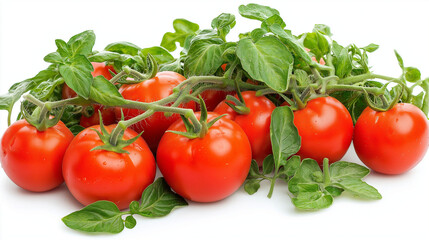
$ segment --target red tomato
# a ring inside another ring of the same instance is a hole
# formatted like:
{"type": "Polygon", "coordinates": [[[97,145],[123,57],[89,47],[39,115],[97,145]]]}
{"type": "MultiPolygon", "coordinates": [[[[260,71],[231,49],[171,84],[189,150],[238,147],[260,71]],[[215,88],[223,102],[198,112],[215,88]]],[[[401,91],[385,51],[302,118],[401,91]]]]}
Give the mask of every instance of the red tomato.
{"type": "Polygon", "coordinates": [[[347,109],[337,99],[330,97],[321,97],[309,101],[304,109],[298,110],[294,112],[294,123],[298,130],[299,135],[301,136],[301,147],[297,155],[301,156],[301,158],[311,158],[316,160],[321,166],[324,158],[328,158],[330,163],[340,160],[346,153],[351,143],[353,134],[353,121],[347,109]]]}
{"type": "MultiPolygon", "coordinates": [[[[131,201],[140,199],[143,190],[154,181],[156,169],[154,157],[143,138],[139,138],[130,145],[123,149],[130,153],[119,153],[103,150],[90,150],[103,144],[95,130],[87,128],[78,134],[70,144],[65,154],[63,164],[63,172],[65,183],[72,194],[82,205],[87,205],[99,200],[106,200],[114,202],[120,209],[124,209],[128,207],[131,201]]],[[[124,139],[130,139],[138,135],[128,128],[123,135],[124,139]]],[[[108,132],[111,132],[116,125],[105,126],[108,132]]],[[[100,125],[91,127],[100,131],[100,125]]]]}
{"type": "MultiPolygon", "coordinates": [[[[166,71],[164,72],[158,72],[154,78],[136,84],[126,85],[122,85],[119,91],[125,99],[146,102],[153,102],[164,98],[172,94],[172,89],[180,83],[185,80],[185,77],[175,72],[166,71]]],[[[144,138],[153,152],[155,152],[158,144],[162,136],[168,127],[175,121],[180,118],[180,115],[176,114],[166,118],[163,112],[156,112],[156,113],[142,121],[131,126],[132,129],[139,133],[143,131],[142,137],[144,138]]],[[[144,112],[145,111],[134,109],[122,109],[126,120],[134,117],[144,112]]],[[[179,107],[195,109],[195,102],[187,102],[189,103],[179,105],[181,106],[179,107]]],[[[119,121],[121,117],[121,109],[115,109],[117,121],[119,121]]]]}
{"type": "Polygon", "coordinates": [[[375,171],[386,174],[401,174],[413,168],[424,157],[428,147],[429,128],[427,119],[421,110],[412,104],[404,103],[399,103],[387,112],[378,112],[368,108],[363,111],[356,123],[354,133],[354,147],[358,156],[364,164],[375,171]]]}
{"type": "Polygon", "coordinates": [[[37,192],[41,192],[50,190],[58,186],[64,181],[61,168],[64,154],[69,144],[72,140],[74,136],[71,132],[61,121],[56,125],[43,131],[39,131],[25,120],[19,120],[11,125],[2,136],[0,154],[2,167],[10,179],[17,185],[26,190],[37,192]]]}
{"type": "MultiPolygon", "coordinates": [[[[270,100],[264,96],[257,97],[254,91],[246,91],[241,93],[246,105],[250,110],[250,113],[245,115],[241,115],[237,113],[231,108],[224,101],[219,104],[214,111],[215,112],[221,114],[227,114],[226,118],[233,120],[240,125],[248,137],[252,148],[252,158],[256,160],[261,167],[263,161],[266,156],[272,153],[270,137],[270,132],[271,112],[275,109],[275,105],[270,100]]],[[[234,96],[238,99],[238,95],[234,96]]]]}
{"type": "MultiPolygon", "coordinates": [[[[227,95],[234,95],[235,93],[235,91],[231,91],[211,90],[207,90],[203,92],[202,91],[201,95],[206,105],[207,112],[208,111],[213,111],[219,103],[225,99],[227,95]]],[[[199,104],[197,107],[197,110],[200,110],[199,104]]]]}
{"type": "MultiPolygon", "coordinates": [[[[198,202],[214,202],[225,198],[232,194],[242,185],[246,178],[251,165],[251,150],[249,142],[244,132],[238,124],[224,117],[219,120],[211,127],[203,138],[190,139],[186,137],[170,132],[166,132],[160,141],[157,153],[157,161],[159,169],[172,189],[180,195],[190,200],[198,202]]],[[[169,130],[185,132],[186,128],[182,120],[180,119],[169,127],[169,130]]],[[[208,116],[209,121],[220,115],[210,112],[209,111],[208,116]]]]}
{"type": "Polygon", "coordinates": [[[99,117],[99,111],[101,112],[103,121],[103,124],[108,125],[110,125],[116,123],[116,121],[115,108],[111,108],[103,106],[104,105],[95,104],[93,105],[94,109],[94,113],[89,117],[87,117],[83,115],[82,116],[80,120],[80,125],[86,128],[87,128],[94,125],[98,125],[100,124],[99,117]]]}
{"type": "MultiPolygon", "coordinates": [[[[115,72],[113,66],[106,66],[104,63],[92,62],[91,63],[94,69],[92,73],[91,73],[93,77],[99,76],[100,75],[104,76],[107,80],[110,80],[112,78],[112,74],[110,72],[111,70],[114,74],[115,72]]],[[[65,99],[72,98],[77,96],[76,92],[70,88],[67,84],[64,84],[62,90],[62,98],[65,99]]]]}

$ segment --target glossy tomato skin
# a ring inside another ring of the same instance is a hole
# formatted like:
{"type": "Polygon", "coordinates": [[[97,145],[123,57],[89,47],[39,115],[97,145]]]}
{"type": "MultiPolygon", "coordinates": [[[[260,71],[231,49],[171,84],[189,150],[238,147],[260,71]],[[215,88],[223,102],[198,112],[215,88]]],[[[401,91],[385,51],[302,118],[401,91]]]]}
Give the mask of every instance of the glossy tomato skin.
{"type": "Polygon", "coordinates": [[[353,121],[348,111],[341,102],[331,97],[321,97],[309,101],[304,109],[294,111],[294,123],[298,130],[298,132],[301,137],[301,147],[297,154],[303,159],[306,158],[311,158],[316,160],[321,166],[324,158],[328,158],[330,163],[338,161],[345,155],[351,143],[353,135],[353,121]]]}
{"type": "Polygon", "coordinates": [[[391,110],[384,112],[378,112],[368,108],[364,110],[356,122],[353,141],[355,150],[358,156],[365,165],[375,171],[386,174],[400,174],[406,172],[414,167],[424,156],[428,147],[429,129],[426,117],[421,110],[412,104],[404,103],[398,103],[391,110]]]}
{"type": "MultiPolygon", "coordinates": [[[[257,161],[259,166],[262,166],[263,161],[266,156],[272,153],[270,134],[271,115],[276,106],[267,98],[264,96],[258,96],[257,98],[255,91],[244,91],[242,95],[246,105],[250,109],[250,113],[245,115],[240,115],[231,108],[223,101],[215,108],[214,112],[221,114],[228,114],[224,117],[235,121],[242,128],[248,137],[252,148],[252,158],[257,161]]],[[[234,96],[238,99],[238,95],[234,96]]]]}
{"type": "MultiPolygon", "coordinates": [[[[201,97],[202,97],[205,103],[207,111],[213,111],[217,106],[217,105],[225,99],[227,95],[235,95],[235,91],[227,91],[217,90],[213,90],[209,89],[211,90],[207,90],[201,93],[201,97]]],[[[198,104],[197,109],[198,110],[200,110],[198,104]]]]}
{"type": "MultiPolygon", "coordinates": [[[[202,138],[191,139],[171,132],[166,132],[160,141],[157,153],[157,161],[159,169],[172,189],[180,195],[187,199],[198,202],[214,202],[225,198],[232,194],[242,185],[246,178],[251,165],[251,148],[246,135],[239,125],[229,119],[221,118],[209,129],[207,134],[202,138]]],[[[181,119],[179,119],[168,128],[170,130],[185,132],[185,127],[181,119]]],[[[209,111],[208,117],[209,121],[220,115],[210,112],[209,111]]]]}
{"type": "MultiPolygon", "coordinates": [[[[74,197],[83,205],[87,205],[99,200],[106,200],[114,202],[120,209],[124,209],[128,207],[131,201],[140,199],[142,193],[145,188],[153,182],[156,170],[154,157],[144,140],[140,138],[130,145],[123,149],[130,153],[116,153],[111,151],[101,150],[90,150],[103,144],[94,130],[87,128],[78,134],[71,143],[65,154],[63,164],[63,172],[65,183],[74,197]]],[[[138,135],[128,128],[124,134],[124,139],[130,139],[138,135]]],[[[108,132],[111,132],[116,125],[105,126],[108,132]]],[[[101,130],[99,125],[91,127],[97,130],[101,130]]]]}
{"type": "MultiPolygon", "coordinates": [[[[175,72],[166,71],[164,72],[158,72],[154,78],[136,84],[126,85],[122,85],[119,91],[125,99],[146,102],[153,102],[164,98],[172,94],[173,88],[185,80],[185,77],[175,72]]],[[[162,136],[168,127],[175,121],[180,118],[180,115],[174,114],[167,118],[163,112],[156,112],[151,116],[131,126],[132,129],[139,133],[143,131],[142,137],[145,139],[151,150],[155,153],[158,144],[162,136]]],[[[145,111],[134,109],[122,109],[124,114],[125,120],[132,118],[144,112],[145,111]]],[[[181,104],[179,107],[195,109],[195,102],[187,102],[189,103],[181,104]]],[[[121,110],[116,108],[115,112],[117,121],[119,121],[121,117],[121,110]]]]}
{"type": "Polygon", "coordinates": [[[72,140],[74,136],[71,132],[61,121],[56,125],[43,131],[39,131],[25,120],[19,120],[11,125],[4,134],[1,141],[0,153],[2,167],[10,179],[17,185],[24,189],[35,192],[41,192],[50,190],[60,185],[63,181],[62,171],[61,168],[64,154],[69,144],[72,140]]]}
{"type": "Polygon", "coordinates": [[[100,124],[99,111],[101,112],[102,116],[103,124],[108,125],[110,125],[116,123],[116,121],[115,108],[111,108],[98,104],[93,104],[94,112],[91,116],[87,117],[83,115],[81,116],[80,121],[80,125],[86,128],[90,127],[94,125],[98,125],[100,124]]]}
{"type": "MultiPolygon", "coordinates": [[[[94,69],[91,74],[94,77],[101,75],[105,77],[108,81],[109,80],[112,78],[112,74],[110,72],[111,70],[114,74],[115,72],[113,66],[105,65],[104,63],[92,62],[91,63],[94,69]]],[[[76,92],[70,88],[67,84],[64,84],[62,90],[62,98],[65,99],[72,98],[77,96],[76,92]]]]}

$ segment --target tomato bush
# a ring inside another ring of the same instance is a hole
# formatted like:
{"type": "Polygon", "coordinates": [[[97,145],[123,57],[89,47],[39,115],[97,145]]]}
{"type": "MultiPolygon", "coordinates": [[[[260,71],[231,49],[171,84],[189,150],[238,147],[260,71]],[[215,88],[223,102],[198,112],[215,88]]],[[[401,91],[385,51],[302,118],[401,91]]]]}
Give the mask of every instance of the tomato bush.
{"type": "Polygon", "coordinates": [[[63,182],[62,167],[63,157],[67,148],[73,137],[72,132],[60,121],[54,126],[49,128],[44,131],[39,131],[33,126],[23,119],[15,122],[6,130],[2,138],[1,143],[0,157],[2,166],[8,177],[16,184],[22,188],[30,191],[41,192],[50,190],[58,186],[63,182]]]}
{"type": "MultiPolygon", "coordinates": [[[[157,153],[157,161],[159,169],[172,189],[180,195],[190,200],[198,202],[211,202],[220,200],[232,194],[243,184],[249,171],[251,160],[251,148],[247,136],[238,124],[226,118],[221,118],[210,127],[206,135],[201,138],[190,139],[184,136],[170,132],[166,132],[160,141],[157,153]]],[[[185,124],[180,118],[168,128],[168,130],[186,132],[185,124]]],[[[220,115],[209,112],[208,117],[209,121],[220,115]]]]}
{"type": "MultiPolygon", "coordinates": [[[[144,189],[153,182],[156,169],[154,157],[144,140],[140,136],[135,142],[124,148],[129,153],[118,153],[111,151],[91,149],[104,144],[93,129],[100,131],[100,126],[92,126],[93,130],[88,128],[79,133],[70,144],[65,154],[63,164],[63,172],[65,183],[74,197],[85,206],[99,200],[106,200],[114,202],[121,209],[127,208],[131,201],[139,199],[144,189]]],[[[138,135],[132,129],[126,129],[123,136],[125,140],[133,138],[138,135]]],[[[110,125],[105,127],[110,133],[115,125],[110,125]]]]}
{"type": "MultiPolygon", "coordinates": [[[[246,114],[241,115],[236,112],[223,101],[215,108],[214,112],[221,114],[228,114],[224,117],[235,121],[242,128],[248,137],[252,150],[252,158],[256,160],[259,166],[262,166],[263,159],[272,152],[271,148],[270,131],[271,112],[275,109],[275,105],[270,100],[264,96],[256,96],[255,91],[246,91],[242,93],[244,101],[250,112],[246,114]]],[[[235,97],[238,98],[237,94],[235,97]]]]}
{"type": "MultiPolygon", "coordinates": [[[[126,99],[144,102],[153,102],[159,100],[168,96],[172,93],[172,89],[186,79],[183,76],[175,72],[166,71],[164,72],[158,72],[156,76],[153,78],[139,83],[127,85],[122,85],[119,90],[123,97],[126,99]]],[[[142,135],[153,152],[156,152],[156,149],[159,142],[166,129],[175,121],[181,117],[177,113],[169,117],[166,117],[163,112],[156,112],[156,113],[142,121],[139,122],[131,126],[132,129],[139,133],[143,131],[142,135]]],[[[145,112],[137,109],[122,109],[126,121],[127,120],[145,112]]],[[[195,102],[190,102],[180,105],[180,107],[195,109],[195,102]]],[[[117,108],[115,111],[117,120],[119,121],[121,117],[121,109],[117,108]]]]}
{"type": "Polygon", "coordinates": [[[420,109],[411,104],[405,103],[399,103],[389,110],[385,112],[378,112],[371,109],[369,107],[364,110],[356,122],[353,141],[355,150],[358,156],[364,164],[375,171],[386,174],[401,174],[413,168],[424,156],[427,150],[429,142],[429,134],[427,118],[420,109]]]}
{"type": "Polygon", "coordinates": [[[297,155],[301,156],[301,158],[311,158],[316,160],[321,165],[324,158],[328,158],[330,163],[340,160],[346,153],[351,143],[353,134],[353,122],[349,112],[339,101],[332,97],[320,97],[309,101],[304,109],[294,111],[294,123],[301,137],[301,147],[297,155]]]}

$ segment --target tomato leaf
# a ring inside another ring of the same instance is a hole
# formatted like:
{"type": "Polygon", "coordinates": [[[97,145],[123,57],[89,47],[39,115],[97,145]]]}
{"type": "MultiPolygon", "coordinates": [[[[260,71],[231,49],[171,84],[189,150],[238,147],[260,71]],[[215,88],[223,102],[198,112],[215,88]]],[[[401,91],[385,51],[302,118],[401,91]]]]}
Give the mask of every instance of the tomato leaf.
{"type": "Polygon", "coordinates": [[[70,63],[62,64],[59,67],[59,71],[61,75],[64,79],[67,85],[77,93],[77,94],[85,99],[89,99],[90,91],[93,79],[91,73],[93,70],[93,66],[85,56],[79,55],[72,59],[70,63]]]}
{"type": "Polygon", "coordinates": [[[329,26],[322,24],[315,24],[314,29],[313,27],[313,32],[317,32],[316,31],[321,33],[327,36],[331,37],[332,35],[331,31],[329,26]]]}
{"type": "Polygon", "coordinates": [[[276,171],[280,168],[282,161],[288,158],[299,150],[301,145],[301,138],[296,127],[293,123],[293,111],[287,106],[275,108],[273,112],[272,112],[270,128],[270,136],[272,147],[274,163],[276,171]]]}
{"type": "Polygon", "coordinates": [[[249,3],[251,4],[244,5],[240,5],[239,7],[239,11],[240,15],[246,18],[258,20],[263,21],[274,15],[280,15],[279,11],[270,7],[257,4],[249,3]]]}
{"type": "Polygon", "coordinates": [[[122,214],[118,208],[113,202],[105,201],[98,201],[85,207],[81,210],[74,212],[62,218],[62,220],[66,226],[73,229],[88,232],[98,232],[117,233],[121,232],[124,228],[124,223],[122,218],[122,214]]]}
{"type": "Polygon", "coordinates": [[[343,78],[349,75],[351,72],[353,68],[352,65],[352,60],[347,49],[348,48],[343,48],[339,54],[335,62],[336,75],[340,78],[343,78]]]}
{"type": "Polygon", "coordinates": [[[328,41],[324,36],[324,35],[317,31],[309,33],[308,32],[305,36],[304,41],[304,46],[310,50],[315,56],[318,61],[321,58],[330,51],[330,45],[328,41]]]}
{"type": "Polygon", "coordinates": [[[154,57],[158,64],[160,64],[170,62],[174,60],[174,57],[170,54],[168,50],[162,47],[158,46],[153,46],[155,47],[146,48],[142,49],[141,52],[145,58],[146,58],[148,54],[150,54],[154,57]]]}
{"type": "Polygon", "coordinates": [[[121,56],[119,53],[115,52],[105,51],[100,51],[102,52],[98,52],[88,57],[88,60],[91,62],[102,62],[118,60],[121,56]]]}
{"type": "Polygon", "coordinates": [[[244,70],[249,74],[252,79],[264,82],[272,89],[279,92],[283,92],[288,89],[289,81],[293,65],[293,57],[286,46],[279,40],[275,37],[271,36],[265,36],[254,43],[251,39],[247,38],[239,40],[236,51],[244,70]]]}
{"type": "Polygon", "coordinates": [[[103,76],[101,75],[96,77],[95,77],[93,82],[91,86],[90,96],[89,98],[103,105],[108,106],[116,106],[125,104],[129,101],[125,99],[124,99],[115,86],[103,76]]]}
{"type": "Polygon", "coordinates": [[[372,52],[376,51],[379,47],[379,45],[372,43],[362,48],[364,50],[368,52],[372,52]]]}
{"type": "Polygon", "coordinates": [[[137,55],[139,50],[141,50],[141,48],[136,45],[132,43],[121,41],[123,42],[118,42],[112,43],[106,46],[104,50],[107,51],[114,52],[122,54],[127,54],[132,56],[137,55]]]}
{"type": "Polygon", "coordinates": [[[271,26],[275,24],[279,25],[281,28],[285,28],[286,26],[286,24],[280,16],[276,14],[275,14],[270,17],[264,20],[261,24],[261,28],[267,31],[269,31],[271,26]]]}
{"type": "Polygon", "coordinates": [[[188,205],[186,201],[180,196],[172,191],[164,179],[162,177],[157,179],[154,183],[148,186],[144,191],[142,195],[141,202],[137,212],[133,212],[145,217],[155,218],[164,216],[170,213],[175,207],[188,205]]]}
{"type": "Polygon", "coordinates": [[[185,41],[189,36],[194,36],[199,29],[199,28],[198,24],[193,23],[185,19],[175,19],[173,22],[173,27],[175,31],[174,33],[169,32],[165,33],[162,39],[160,46],[164,47],[165,48],[169,51],[173,51],[177,48],[176,43],[177,42],[179,43],[181,47],[184,47],[185,41]]]}
{"type": "Polygon", "coordinates": [[[412,67],[406,67],[405,70],[405,79],[410,82],[416,82],[421,79],[421,71],[420,73],[419,69],[412,67]]]}
{"type": "Polygon", "coordinates": [[[225,38],[226,36],[235,25],[236,24],[235,17],[233,14],[226,13],[222,13],[217,17],[212,20],[211,25],[212,28],[217,30],[218,36],[225,41],[225,38]]]}
{"type": "Polygon", "coordinates": [[[192,43],[189,50],[188,55],[185,59],[184,66],[184,70],[185,76],[206,75],[211,75],[215,73],[223,63],[222,55],[223,51],[223,41],[218,38],[202,40],[200,40],[192,43]]]}
{"type": "Polygon", "coordinates": [[[71,52],[71,56],[73,57],[78,55],[82,55],[86,56],[92,53],[92,49],[95,43],[95,37],[96,39],[94,32],[90,30],[77,34],[70,38],[70,39],[67,43],[68,46],[71,52]]]}

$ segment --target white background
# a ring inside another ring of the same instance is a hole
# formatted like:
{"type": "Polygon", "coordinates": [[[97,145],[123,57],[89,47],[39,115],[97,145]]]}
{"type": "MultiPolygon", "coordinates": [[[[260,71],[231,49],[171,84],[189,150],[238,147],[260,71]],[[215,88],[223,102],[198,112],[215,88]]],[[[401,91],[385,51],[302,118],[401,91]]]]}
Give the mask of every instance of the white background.
{"type": "MultiPolygon", "coordinates": [[[[0,239],[165,239],[170,238],[185,239],[229,239],[238,237],[252,239],[276,236],[286,239],[395,239],[429,239],[429,153],[420,164],[408,173],[398,176],[388,176],[372,173],[365,180],[377,188],[384,198],[378,201],[366,201],[347,196],[338,196],[330,208],[315,212],[296,211],[287,194],[287,185],[278,182],[271,200],[267,198],[268,184],[263,185],[256,195],[250,196],[241,189],[230,197],[220,202],[209,204],[190,203],[190,206],[175,210],[167,217],[156,219],[147,219],[137,216],[137,226],[131,230],[125,229],[120,235],[84,234],[69,229],[60,221],[62,217],[82,207],[69,193],[65,185],[46,193],[32,193],[22,190],[11,182],[0,169],[0,239]]],[[[46,54],[56,50],[54,40],[58,38],[67,40],[73,35],[88,29],[94,30],[97,36],[95,50],[101,50],[109,43],[117,41],[128,41],[143,47],[158,46],[164,33],[172,30],[172,21],[176,18],[185,18],[199,24],[201,28],[209,28],[211,19],[223,12],[234,13],[237,18],[237,25],[228,38],[235,41],[239,32],[245,32],[258,26],[258,22],[240,17],[237,10],[239,5],[248,1],[219,0],[215,1],[105,1],[46,1],[0,0],[0,93],[4,94],[13,83],[32,77],[48,65],[42,61],[46,54]]],[[[296,34],[311,30],[315,22],[330,25],[335,40],[344,45],[355,43],[359,46],[375,43],[380,45],[380,49],[370,55],[370,62],[374,72],[397,77],[400,73],[393,51],[398,50],[407,66],[414,66],[420,69],[423,77],[429,77],[429,1],[288,1],[275,1],[265,0],[256,2],[271,6],[279,10],[288,27],[296,34]]],[[[6,112],[0,111],[0,136],[7,127],[6,112]]],[[[343,160],[361,163],[351,148],[343,160]]]]}

